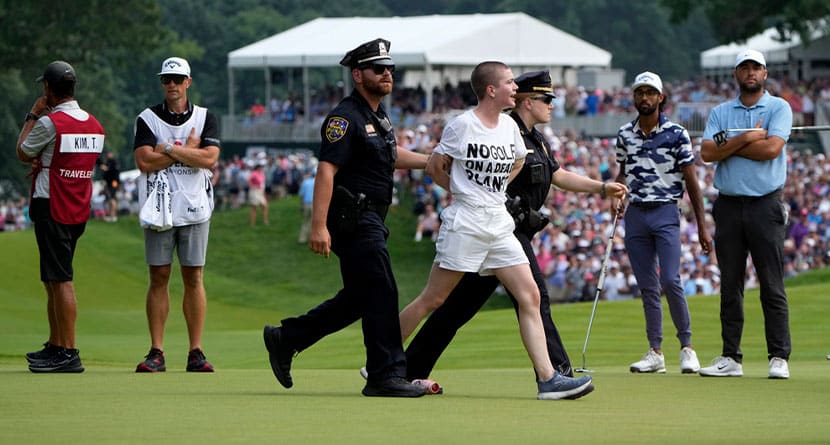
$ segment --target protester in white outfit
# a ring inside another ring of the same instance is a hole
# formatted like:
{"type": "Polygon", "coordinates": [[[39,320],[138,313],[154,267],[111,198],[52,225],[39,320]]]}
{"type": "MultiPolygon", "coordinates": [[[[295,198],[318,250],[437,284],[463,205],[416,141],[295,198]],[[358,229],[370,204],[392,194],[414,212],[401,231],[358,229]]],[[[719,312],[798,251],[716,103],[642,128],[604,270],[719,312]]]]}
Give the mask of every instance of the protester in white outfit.
{"type": "Polygon", "coordinates": [[[449,123],[427,166],[427,172],[437,184],[453,193],[453,203],[442,212],[442,222],[436,244],[436,255],[427,285],[420,295],[400,313],[402,335],[404,339],[412,333],[423,318],[441,305],[466,272],[496,275],[517,301],[521,337],[536,372],[539,399],[578,398],[594,390],[590,376],[573,379],[556,372],[550,361],[539,308],[540,295],[521,245],[513,234],[515,225],[505,206],[507,183],[520,171],[527,152],[520,132],[514,120],[501,111],[514,107],[517,88],[510,68],[499,62],[483,62],[472,71],[471,84],[479,102],[475,109],[465,112],[449,123]]]}

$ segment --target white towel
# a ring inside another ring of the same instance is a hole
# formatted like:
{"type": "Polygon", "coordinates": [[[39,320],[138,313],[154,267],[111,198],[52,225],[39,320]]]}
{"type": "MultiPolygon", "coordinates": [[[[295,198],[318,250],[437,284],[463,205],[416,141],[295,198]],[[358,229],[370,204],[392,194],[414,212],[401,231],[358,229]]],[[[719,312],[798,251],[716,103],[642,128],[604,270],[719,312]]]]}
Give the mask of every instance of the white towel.
{"type": "Polygon", "coordinates": [[[172,201],[167,169],[155,172],[145,173],[141,174],[140,195],[140,201],[143,197],[143,202],[139,215],[140,223],[142,227],[158,231],[165,231],[173,228],[172,201]]]}

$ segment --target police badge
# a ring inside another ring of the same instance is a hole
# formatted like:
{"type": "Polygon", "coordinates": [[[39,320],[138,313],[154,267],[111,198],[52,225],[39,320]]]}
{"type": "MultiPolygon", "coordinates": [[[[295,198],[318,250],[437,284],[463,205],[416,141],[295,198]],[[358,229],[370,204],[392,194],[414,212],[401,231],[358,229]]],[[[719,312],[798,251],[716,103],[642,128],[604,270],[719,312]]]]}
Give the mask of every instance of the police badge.
{"type": "Polygon", "coordinates": [[[329,142],[335,142],[339,140],[344,136],[349,125],[349,121],[342,117],[334,116],[329,119],[325,131],[326,137],[329,142]]]}

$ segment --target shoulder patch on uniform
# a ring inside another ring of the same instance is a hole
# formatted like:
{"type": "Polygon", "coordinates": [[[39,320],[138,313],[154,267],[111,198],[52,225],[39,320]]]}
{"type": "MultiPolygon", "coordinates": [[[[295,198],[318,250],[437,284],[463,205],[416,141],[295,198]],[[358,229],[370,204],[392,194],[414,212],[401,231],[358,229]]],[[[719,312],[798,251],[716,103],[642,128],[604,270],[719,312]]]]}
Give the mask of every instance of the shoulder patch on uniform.
{"type": "Polygon", "coordinates": [[[335,116],[331,116],[326,125],[325,133],[326,137],[329,142],[335,142],[339,140],[344,136],[349,125],[349,121],[343,117],[335,116]]]}

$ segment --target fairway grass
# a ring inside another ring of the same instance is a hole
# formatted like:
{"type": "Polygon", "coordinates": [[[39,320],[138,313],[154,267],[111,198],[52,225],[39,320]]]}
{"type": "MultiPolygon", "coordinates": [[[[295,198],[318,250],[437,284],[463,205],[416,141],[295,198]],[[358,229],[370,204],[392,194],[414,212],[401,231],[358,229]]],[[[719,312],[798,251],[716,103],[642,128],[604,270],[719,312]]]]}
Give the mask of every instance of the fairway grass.
{"type": "MultiPolygon", "coordinates": [[[[824,297],[813,292],[825,285],[806,285],[791,290],[794,353],[790,363],[791,380],[767,380],[767,363],[757,296],[748,298],[744,348],[744,378],[713,378],[679,374],[674,338],[665,339],[668,374],[629,374],[627,366],[645,351],[640,301],[600,303],[587,356],[597,390],[577,401],[536,401],[531,367],[519,341],[514,313],[508,309],[483,312],[461,331],[431,376],[445,386],[446,394],[413,399],[366,398],[360,395],[363,383],[357,371],[364,361],[361,332],[357,324],[330,336],[296,357],[293,364],[294,388],[282,389],[271,374],[261,336],[261,324],[279,322],[275,314],[213,304],[213,309],[234,321],[209,323],[204,343],[207,354],[218,370],[213,374],[184,373],[187,344],[183,326],[171,315],[167,353],[168,372],[161,374],[134,374],[133,369],[147,349],[140,311],[133,332],[113,333],[89,332],[78,335],[86,372],[75,375],[37,375],[27,372],[23,352],[36,347],[42,332],[4,332],[0,342],[0,443],[140,443],[151,437],[157,443],[431,444],[643,443],[688,444],[829,443],[830,363],[823,358],[827,351],[826,321],[830,311],[824,297]]],[[[702,362],[719,354],[720,341],[717,327],[717,297],[697,297],[689,300],[696,323],[696,343],[702,362]]],[[[591,304],[554,306],[553,310],[575,366],[581,366],[581,345],[591,304]]]]}
{"type": "MultiPolygon", "coordinates": [[[[86,371],[76,375],[34,375],[27,370],[24,353],[39,348],[47,333],[44,290],[37,280],[37,256],[33,232],[0,234],[2,281],[0,285],[0,444],[218,443],[339,444],[619,444],[830,444],[830,343],[830,270],[824,269],[787,281],[793,349],[790,380],[769,380],[761,310],[757,290],[746,292],[746,321],[743,338],[744,378],[708,378],[678,373],[678,345],[664,301],[664,326],[667,375],[630,374],[627,367],[647,350],[641,301],[599,302],[587,352],[587,367],[592,369],[596,391],[577,401],[538,401],[530,363],[520,341],[514,312],[510,308],[484,311],[460,331],[431,376],[445,387],[446,394],[415,399],[366,398],[359,394],[364,384],[357,371],[366,362],[359,323],[328,336],[293,360],[294,388],[282,389],[271,373],[262,339],[262,326],[304,312],[337,290],[337,261],[322,262],[293,241],[295,226],[276,223],[249,231],[244,210],[216,215],[211,230],[211,250],[206,278],[209,304],[203,346],[218,372],[211,374],[184,373],[188,344],[181,308],[181,287],[177,277],[171,280],[171,311],[165,335],[166,374],[134,374],[135,367],[150,348],[143,302],[147,281],[140,232],[129,218],[116,224],[91,222],[79,246],[76,266],[79,307],[77,341],[86,371]]],[[[425,281],[432,246],[412,243],[409,232],[389,238],[403,305],[425,281]]],[[[718,297],[689,297],[694,343],[703,366],[721,352],[718,297]]],[[[575,368],[583,365],[581,353],[592,303],[552,306],[552,312],[575,368]]],[[[278,203],[287,206],[293,216],[296,203],[278,203]]]]}
{"type": "Polygon", "coordinates": [[[743,378],[715,379],[671,372],[665,375],[633,375],[623,367],[595,367],[596,392],[578,401],[537,401],[529,369],[443,370],[435,373],[447,390],[447,394],[416,399],[367,398],[358,395],[363,383],[356,369],[342,370],[296,369],[294,389],[280,388],[267,368],[222,370],[214,374],[189,374],[177,369],[156,375],[135,374],[126,369],[93,367],[82,375],[31,375],[20,365],[0,365],[3,399],[0,409],[0,443],[175,443],[400,444],[451,444],[636,443],[697,444],[828,443],[827,364],[816,361],[793,365],[797,376],[789,381],[769,381],[763,364],[748,365],[743,378]]]}

